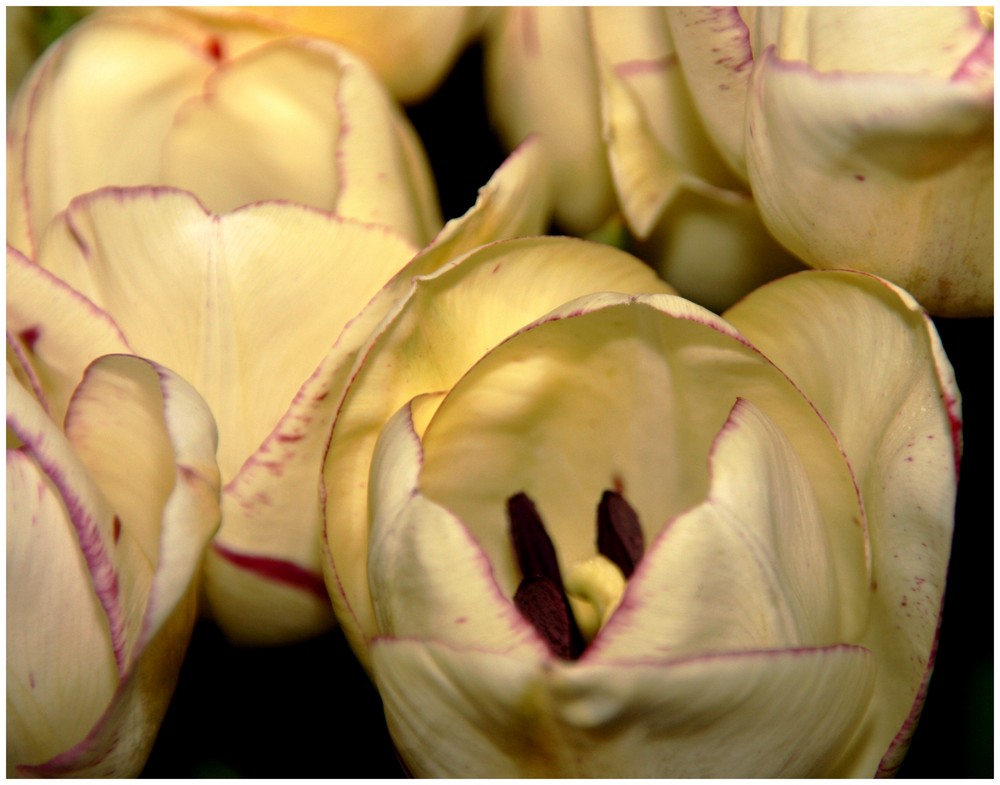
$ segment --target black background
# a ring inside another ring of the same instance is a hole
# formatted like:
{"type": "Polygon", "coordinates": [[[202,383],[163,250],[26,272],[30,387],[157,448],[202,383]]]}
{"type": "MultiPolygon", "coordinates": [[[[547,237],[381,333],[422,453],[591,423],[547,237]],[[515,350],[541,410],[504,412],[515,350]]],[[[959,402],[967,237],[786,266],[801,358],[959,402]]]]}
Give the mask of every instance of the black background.
{"type": "MultiPolygon", "coordinates": [[[[403,777],[384,724],[378,697],[338,631],[305,643],[273,649],[241,649],[230,647],[209,621],[197,625],[178,687],[143,777],[403,777]]],[[[963,394],[965,437],[952,557],[935,673],[931,681],[923,716],[899,777],[993,777],[993,319],[942,320],[936,323],[963,394]]],[[[435,96],[407,111],[422,137],[436,175],[445,218],[457,217],[473,204],[478,191],[505,157],[491,131],[482,104],[481,50],[476,45],[464,54],[453,73],[435,96]]]]}

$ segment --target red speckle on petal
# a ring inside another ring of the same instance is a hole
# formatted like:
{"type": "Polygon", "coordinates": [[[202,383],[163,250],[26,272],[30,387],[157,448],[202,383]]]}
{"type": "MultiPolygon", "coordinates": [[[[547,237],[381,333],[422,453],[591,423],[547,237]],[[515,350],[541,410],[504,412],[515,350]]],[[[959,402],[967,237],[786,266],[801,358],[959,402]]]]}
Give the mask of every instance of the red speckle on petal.
{"type": "Polygon", "coordinates": [[[29,671],[28,677],[29,681],[29,685],[33,690],[36,686],[36,683],[34,675],[32,671],[29,671]]]}
{"type": "Polygon", "coordinates": [[[120,518],[116,515],[113,520],[113,540],[116,545],[119,541],[121,533],[121,523],[120,518]]]}
{"type": "Polygon", "coordinates": [[[221,62],[223,58],[223,50],[221,41],[216,36],[211,36],[206,41],[204,47],[207,54],[216,62],[221,62]]]}
{"type": "Polygon", "coordinates": [[[864,175],[860,174],[854,174],[854,179],[860,182],[864,182],[865,180],[866,179],[864,175]]]}
{"type": "Polygon", "coordinates": [[[41,334],[41,329],[37,325],[23,330],[18,333],[18,337],[25,346],[29,352],[34,352],[34,347],[41,334]]]}

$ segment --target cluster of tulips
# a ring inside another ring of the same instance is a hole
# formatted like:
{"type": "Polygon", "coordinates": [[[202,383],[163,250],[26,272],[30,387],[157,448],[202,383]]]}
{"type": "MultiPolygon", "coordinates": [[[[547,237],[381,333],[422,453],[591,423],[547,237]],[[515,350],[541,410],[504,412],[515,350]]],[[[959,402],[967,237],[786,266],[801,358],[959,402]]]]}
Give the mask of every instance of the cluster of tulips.
{"type": "MultiPolygon", "coordinates": [[[[340,629],[381,697],[388,731],[406,771],[419,776],[508,777],[869,776],[896,772],[911,739],[933,667],[953,530],[962,444],[961,395],[931,316],[979,317],[993,314],[993,12],[968,8],[407,8],[103,8],[92,11],[29,66],[7,105],[7,776],[135,776],[143,769],[170,701],[196,619],[209,618],[237,646],[281,646],[340,629]],[[488,114],[510,154],[462,215],[445,222],[424,144],[402,107],[431,95],[469,44],[483,47],[488,114]]],[[[8,9],[8,48],[20,24],[30,26],[30,9],[8,9]]]]}

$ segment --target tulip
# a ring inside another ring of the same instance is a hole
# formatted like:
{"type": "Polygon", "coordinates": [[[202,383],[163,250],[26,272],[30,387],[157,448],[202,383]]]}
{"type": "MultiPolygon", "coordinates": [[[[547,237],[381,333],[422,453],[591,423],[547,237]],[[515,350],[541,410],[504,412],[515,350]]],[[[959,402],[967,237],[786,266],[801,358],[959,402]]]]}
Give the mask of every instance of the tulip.
{"type": "Polygon", "coordinates": [[[664,8],[517,8],[500,15],[487,27],[486,58],[489,107],[503,139],[509,146],[534,131],[546,142],[556,197],[556,218],[570,233],[590,234],[619,210],[637,243],[637,252],[684,294],[712,308],[722,309],[763,282],[802,266],[766,232],[743,176],[703,126],[678,57],[681,42],[674,41],[664,8]]]}
{"type": "MultiPolygon", "coordinates": [[[[665,295],[594,294],[555,309],[488,350],[456,380],[450,359],[466,341],[434,343],[441,329],[459,334],[458,309],[414,308],[399,319],[419,323],[394,353],[371,355],[358,374],[374,397],[386,379],[425,377],[428,383],[382,427],[370,469],[367,516],[367,656],[397,751],[417,776],[510,777],[868,776],[893,772],[913,731],[932,663],[952,528],[960,434],[958,390],[932,324],[909,294],[877,278],[857,273],[807,272],[764,286],[721,318],[683,299],[665,295]]],[[[343,560],[336,575],[349,579],[359,566],[343,560]]]]}
{"type": "Polygon", "coordinates": [[[483,9],[454,6],[430,7],[409,6],[389,7],[361,6],[291,7],[237,6],[233,7],[205,7],[185,9],[190,12],[216,16],[233,24],[254,25],[271,30],[278,34],[311,36],[333,40],[361,56],[399,100],[409,103],[423,99],[435,89],[450,69],[462,50],[479,30],[483,21],[483,9]]]}
{"type": "Polygon", "coordinates": [[[339,401],[324,467],[323,482],[325,525],[323,569],[342,631],[363,664],[369,668],[369,643],[377,630],[367,581],[369,467],[379,432],[395,411],[413,397],[450,388],[480,357],[512,333],[566,301],[595,291],[672,292],[645,264],[611,247],[565,238],[521,238],[483,246],[432,273],[408,279],[409,287],[358,352],[358,361],[339,401]]]}
{"type": "Polygon", "coordinates": [[[423,149],[411,125],[364,63],[330,41],[276,36],[264,30],[202,19],[178,12],[148,8],[94,13],[49,49],[18,93],[8,117],[8,242],[30,257],[47,223],[76,196],[106,186],[169,185],[194,191],[208,208],[219,213],[263,199],[285,199],[331,210],[346,218],[389,225],[421,247],[441,228],[436,192],[423,149]]]}
{"type": "Polygon", "coordinates": [[[219,465],[222,477],[222,524],[206,559],[207,609],[233,641],[252,644],[279,643],[309,637],[333,626],[334,618],[321,573],[319,486],[323,455],[342,386],[346,384],[359,347],[407,289],[412,276],[430,272],[488,239],[539,231],[547,218],[546,195],[530,174],[539,166],[536,147],[529,144],[510,158],[481,193],[479,203],[462,218],[453,220],[422,253],[393,230],[286,203],[260,203],[222,215],[210,213],[189,193],[168,189],[107,189],[81,197],[52,222],[32,260],[8,248],[7,323],[23,355],[48,396],[54,417],[60,418],[86,365],[101,353],[136,353],[181,372],[207,401],[219,426],[219,465]]]}
{"type": "Polygon", "coordinates": [[[7,776],[137,776],[145,763],[173,690],[195,617],[199,573],[203,555],[219,521],[215,426],[204,402],[186,382],[166,368],[135,357],[106,356],[89,365],[69,404],[64,429],[58,427],[40,401],[19,380],[32,378],[13,343],[13,363],[7,370],[7,742],[7,776]]]}
{"type": "Polygon", "coordinates": [[[734,9],[676,9],[669,12],[678,41],[687,45],[679,54],[703,117],[735,166],[745,170],[766,226],[778,240],[808,264],[821,268],[851,267],[876,273],[909,290],[930,312],[950,316],[991,315],[993,303],[993,19],[980,17],[971,7],[923,8],[758,8],[741,15],[734,9]]]}

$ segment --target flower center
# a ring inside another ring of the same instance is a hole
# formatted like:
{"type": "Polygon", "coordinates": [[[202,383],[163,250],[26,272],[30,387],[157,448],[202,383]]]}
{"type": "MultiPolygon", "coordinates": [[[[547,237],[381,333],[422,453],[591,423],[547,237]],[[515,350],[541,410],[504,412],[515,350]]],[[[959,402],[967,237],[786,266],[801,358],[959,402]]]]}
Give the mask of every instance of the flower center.
{"type": "Polygon", "coordinates": [[[626,582],[643,554],[643,538],[637,514],[620,493],[609,490],[604,492],[597,508],[597,555],[574,565],[564,585],[554,546],[534,503],[524,492],[508,498],[507,507],[511,539],[522,576],[513,601],[518,610],[539,632],[554,654],[565,660],[576,660],[617,607],[625,590],[626,582]]]}

